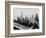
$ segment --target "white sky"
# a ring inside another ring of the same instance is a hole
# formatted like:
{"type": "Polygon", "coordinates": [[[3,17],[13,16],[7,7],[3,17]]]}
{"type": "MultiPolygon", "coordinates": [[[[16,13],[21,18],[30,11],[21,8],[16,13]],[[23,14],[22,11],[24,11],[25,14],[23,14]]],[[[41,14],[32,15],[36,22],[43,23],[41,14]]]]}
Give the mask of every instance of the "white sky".
{"type": "Polygon", "coordinates": [[[13,17],[16,18],[19,16],[20,18],[22,11],[23,13],[24,18],[26,16],[28,16],[28,18],[31,18],[33,14],[35,16],[36,13],[39,14],[39,9],[37,8],[13,8],[13,17]]]}

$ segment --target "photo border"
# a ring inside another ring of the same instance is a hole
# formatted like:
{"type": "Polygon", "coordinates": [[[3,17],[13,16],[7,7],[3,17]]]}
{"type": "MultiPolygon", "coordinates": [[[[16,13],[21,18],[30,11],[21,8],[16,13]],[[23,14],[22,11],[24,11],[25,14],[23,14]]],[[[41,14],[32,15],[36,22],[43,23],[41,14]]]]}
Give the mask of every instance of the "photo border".
{"type": "Polygon", "coordinates": [[[13,1],[5,1],[5,37],[12,37],[25,36],[34,36],[41,35],[45,35],[45,3],[41,3],[29,2],[25,2],[13,1]],[[42,22],[43,20],[42,25],[42,32],[36,33],[19,33],[11,34],[10,31],[10,17],[11,19],[10,15],[11,17],[10,9],[10,5],[27,5],[38,6],[42,6],[42,22]]]}

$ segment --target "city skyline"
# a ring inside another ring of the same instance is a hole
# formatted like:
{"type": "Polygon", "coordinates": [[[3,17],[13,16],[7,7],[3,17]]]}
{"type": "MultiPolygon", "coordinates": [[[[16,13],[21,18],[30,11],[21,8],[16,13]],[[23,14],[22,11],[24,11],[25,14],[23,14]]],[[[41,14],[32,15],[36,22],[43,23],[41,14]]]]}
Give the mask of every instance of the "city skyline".
{"type": "Polygon", "coordinates": [[[36,13],[38,14],[39,10],[37,9],[29,8],[31,9],[27,8],[13,8],[13,18],[15,18],[15,20],[18,16],[21,17],[21,13],[23,13],[23,17],[29,16],[28,17],[28,18],[32,18],[32,15],[34,15],[34,18],[36,13]],[[35,11],[35,12],[34,13],[34,11],[35,11]]]}

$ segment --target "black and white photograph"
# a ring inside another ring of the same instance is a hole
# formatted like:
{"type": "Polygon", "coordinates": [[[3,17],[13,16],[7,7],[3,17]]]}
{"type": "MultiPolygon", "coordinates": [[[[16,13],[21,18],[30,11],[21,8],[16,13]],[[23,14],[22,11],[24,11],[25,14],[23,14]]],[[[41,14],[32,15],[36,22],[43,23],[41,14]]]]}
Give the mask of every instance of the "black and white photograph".
{"type": "Polygon", "coordinates": [[[26,6],[22,5],[11,5],[11,34],[12,32],[14,33],[24,33],[28,32],[26,33],[31,32],[41,32],[42,30],[42,7],[40,6],[28,6],[24,5],[26,6]],[[30,30],[30,31],[29,32],[29,30],[30,30]],[[18,32],[18,31],[19,31],[20,32],[18,32]]]}
{"type": "Polygon", "coordinates": [[[28,30],[31,29],[29,30],[34,29],[39,29],[39,9],[37,8],[13,8],[13,30],[28,30]]]}
{"type": "Polygon", "coordinates": [[[17,1],[19,2],[15,1],[6,1],[5,4],[5,18],[6,16],[5,21],[5,35],[8,37],[12,37],[25,36],[31,36],[40,35],[44,35],[45,33],[45,3],[41,3],[27,2],[21,2],[17,1]]]}

